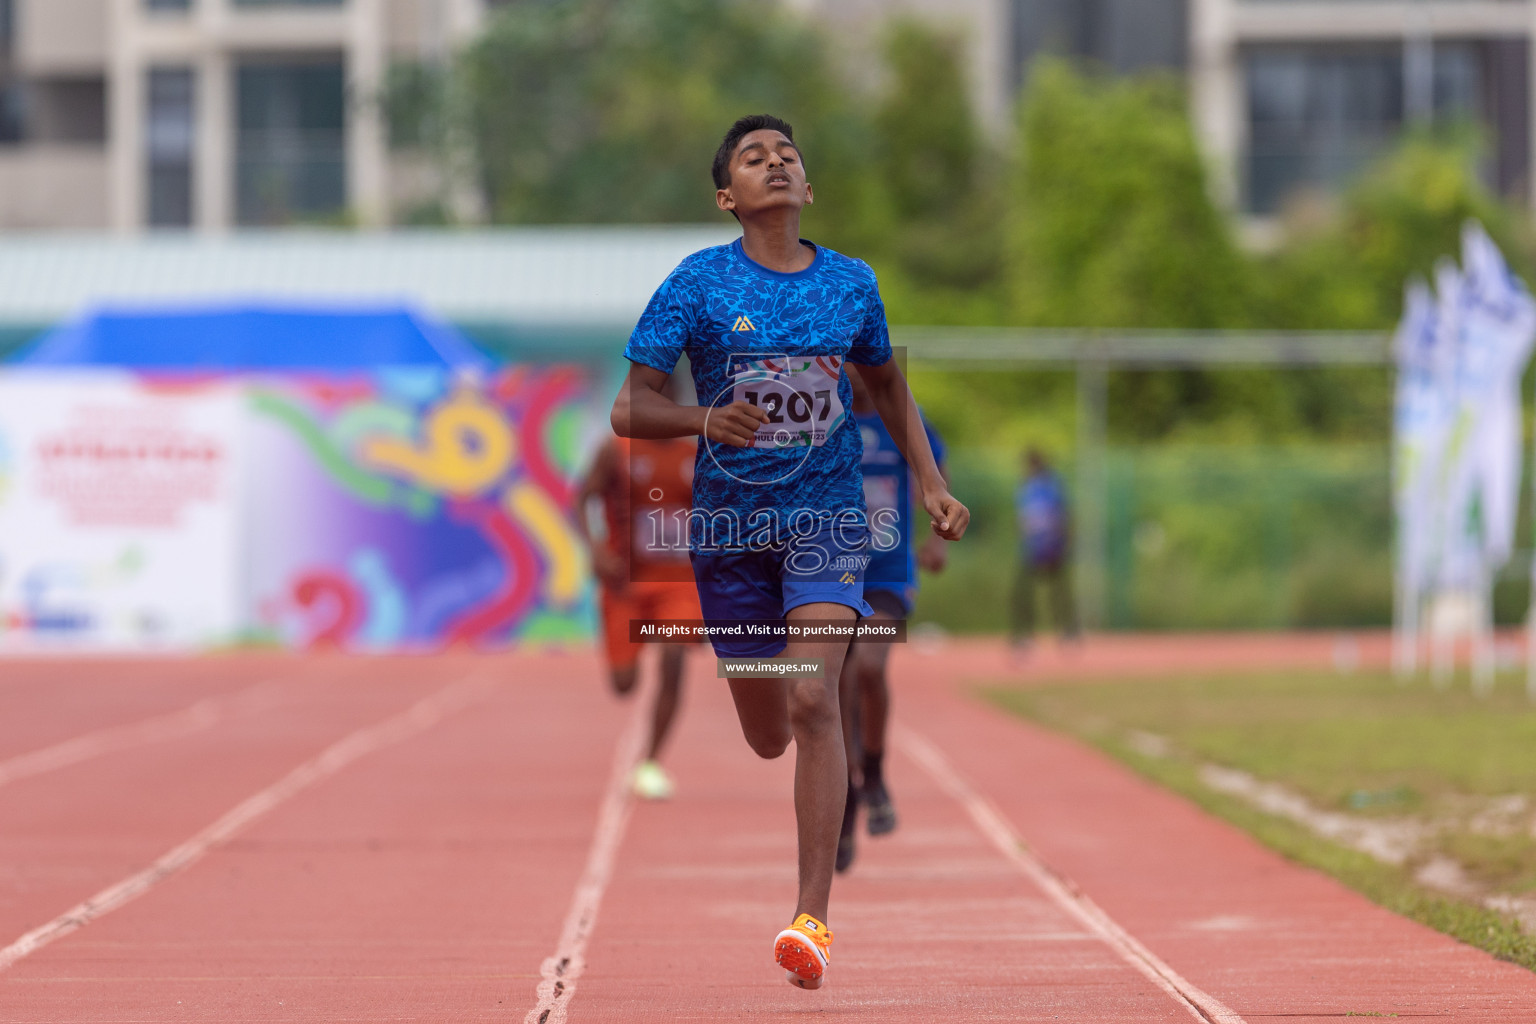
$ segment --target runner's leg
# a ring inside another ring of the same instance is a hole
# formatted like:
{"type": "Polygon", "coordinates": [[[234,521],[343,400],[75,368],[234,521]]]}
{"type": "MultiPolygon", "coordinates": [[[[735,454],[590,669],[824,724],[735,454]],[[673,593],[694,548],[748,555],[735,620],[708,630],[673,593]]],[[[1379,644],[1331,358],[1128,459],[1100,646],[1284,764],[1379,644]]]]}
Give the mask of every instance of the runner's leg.
{"type": "Polygon", "coordinates": [[[610,669],[610,684],[617,695],[626,696],[634,690],[638,679],[640,646],[629,640],[629,620],[638,615],[633,596],[627,588],[623,591],[604,585],[600,594],[602,629],[605,653],[610,669]]]}
{"type": "Polygon", "coordinates": [[[836,856],[835,869],[839,872],[846,871],[852,864],[856,855],[856,833],[861,776],[858,758],[860,747],[857,736],[857,710],[859,703],[859,659],[862,646],[857,640],[850,644],[843,666],[839,682],[839,701],[847,768],[847,791],[836,856]]]}
{"type": "Polygon", "coordinates": [[[634,690],[638,677],[638,662],[627,666],[613,667],[610,671],[610,682],[615,693],[622,696],[626,696],[634,690]]]}
{"type": "Polygon", "coordinates": [[[659,670],[660,682],[653,709],[651,735],[647,756],[648,760],[656,760],[668,736],[676,716],[682,682],[682,675],[687,647],[679,644],[660,644],[659,670]]]}
{"type": "MultiPolygon", "coordinates": [[[[847,798],[847,768],[839,710],[838,683],[848,646],[847,640],[791,642],[784,653],[785,660],[822,660],[826,669],[821,677],[792,679],[788,685],[788,715],[797,745],[795,799],[799,845],[799,896],[796,914],[809,914],[821,921],[826,921],[838,836],[847,798]]],[[[791,622],[809,620],[855,622],[857,611],[845,605],[817,602],[792,608],[786,618],[791,622]]]]}
{"type": "Polygon", "coordinates": [[[839,702],[849,780],[851,784],[857,784],[859,776],[858,747],[855,741],[855,715],[861,699],[860,688],[860,652],[862,644],[855,642],[848,649],[839,679],[839,702]]]}
{"type": "Polygon", "coordinates": [[[788,681],[775,678],[732,678],[728,682],[743,734],[752,750],[764,759],[774,759],[783,754],[794,737],[788,713],[788,681]]]}
{"type": "Polygon", "coordinates": [[[1077,640],[1080,630],[1076,605],[1073,594],[1070,565],[1065,559],[1054,568],[1049,580],[1053,619],[1065,640],[1077,640]]]}
{"type": "Polygon", "coordinates": [[[1023,638],[1022,606],[1024,589],[1026,585],[1024,578],[1024,567],[1021,563],[1016,566],[1009,592],[1008,609],[1008,636],[1011,644],[1017,645],[1023,638]]]}
{"type": "MultiPolygon", "coordinates": [[[[891,645],[886,643],[860,643],[855,664],[860,678],[858,685],[862,750],[865,755],[883,755],[890,707],[890,698],[887,675],[887,668],[891,645]]],[[[888,614],[877,609],[870,621],[889,623],[897,621],[888,614]]]]}
{"type": "Polygon", "coordinates": [[[1035,590],[1034,573],[1026,558],[1021,560],[1018,564],[1011,600],[1011,639],[1015,646],[1031,642],[1035,628],[1035,590]]]}
{"type": "MultiPolygon", "coordinates": [[[[866,810],[866,826],[871,836],[885,835],[897,827],[897,817],[883,777],[883,759],[890,704],[887,670],[890,644],[862,643],[859,654],[861,750],[860,767],[862,801],[866,810]]],[[[887,623],[899,621],[877,605],[872,620],[887,623]]]]}

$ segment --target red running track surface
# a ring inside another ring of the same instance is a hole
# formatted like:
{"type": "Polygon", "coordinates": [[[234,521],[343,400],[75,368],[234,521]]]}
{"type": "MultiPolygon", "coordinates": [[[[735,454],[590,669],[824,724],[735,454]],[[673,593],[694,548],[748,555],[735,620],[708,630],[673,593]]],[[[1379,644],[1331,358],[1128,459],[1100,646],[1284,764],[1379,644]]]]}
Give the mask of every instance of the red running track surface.
{"type": "MultiPolygon", "coordinates": [[[[1084,747],[993,711],[967,695],[967,683],[1002,671],[1000,649],[962,645],[926,653],[916,644],[893,657],[900,738],[887,768],[903,823],[894,836],[862,841],[855,869],[833,888],[833,967],[821,992],[792,989],[771,962],[771,940],[794,908],[792,756],[764,763],[741,740],[727,694],[702,653],[695,658],[682,718],[667,757],[680,791],[670,804],[630,805],[615,789],[614,757],[632,749],[639,705],[611,700],[590,654],[377,659],[241,656],[179,661],[6,662],[0,669],[0,939],[14,961],[0,972],[0,1022],[501,1021],[592,1022],[844,1019],[874,1021],[1192,1021],[1181,988],[1220,1020],[1326,1021],[1364,1012],[1473,1021],[1536,1021],[1536,976],[1377,908],[1323,876],[1294,866],[1084,747]],[[271,797],[228,835],[111,911],[17,958],[14,941],[146,867],[258,793],[271,797]],[[467,697],[439,717],[402,715],[452,686],[467,697]],[[1080,888],[1081,899],[1031,873],[1038,862],[1080,888]],[[70,756],[30,761],[35,771],[7,779],[5,767],[59,748],[70,756]],[[297,785],[272,789],[302,764],[315,769],[297,785]],[[1009,830],[1026,840],[1032,855],[1004,848],[1009,830]]],[[[1134,651],[1119,641],[1096,658],[1135,665],[1134,651]]],[[[1148,665],[1168,650],[1149,641],[1148,665]]],[[[1249,651],[1270,664],[1271,646],[1249,651]]]]}

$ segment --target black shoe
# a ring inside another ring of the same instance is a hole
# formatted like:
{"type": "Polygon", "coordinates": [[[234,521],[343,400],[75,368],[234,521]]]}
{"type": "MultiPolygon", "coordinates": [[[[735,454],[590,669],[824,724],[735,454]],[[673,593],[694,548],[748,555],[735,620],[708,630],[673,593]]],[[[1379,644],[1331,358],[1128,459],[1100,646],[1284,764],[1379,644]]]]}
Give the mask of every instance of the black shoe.
{"type": "Polygon", "coordinates": [[[850,785],[837,848],[835,870],[839,873],[847,871],[855,859],[856,849],[855,843],[857,819],[858,797],[856,790],[850,785]]]}
{"type": "Polygon", "coordinates": [[[870,836],[886,835],[897,828],[897,816],[882,779],[866,783],[863,789],[862,800],[867,809],[867,829],[870,836]]]}

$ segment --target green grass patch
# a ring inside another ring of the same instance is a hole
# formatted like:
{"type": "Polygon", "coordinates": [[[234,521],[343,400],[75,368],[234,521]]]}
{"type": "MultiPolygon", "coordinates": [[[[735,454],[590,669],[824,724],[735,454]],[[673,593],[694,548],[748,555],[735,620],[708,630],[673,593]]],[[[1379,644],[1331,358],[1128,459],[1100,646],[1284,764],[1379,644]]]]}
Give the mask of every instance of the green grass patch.
{"type": "Polygon", "coordinates": [[[1308,673],[1237,677],[1204,677],[994,691],[997,699],[1012,711],[1092,737],[1098,732],[1137,729],[1163,736],[1191,755],[1291,785],[1323,807],[1360,812],[1396,813],[1459,794],[1493,796],[1536,793],[1536,712],[1518,684],[1507,678],[1487,699],[1472,696],[1464,683],[1440,692],[1422,681],[1405,685],[1384,674],[1308,673]]]}
{"type": "MultiPolygon", "coordinates": [[[[1427,889],[1413,880],[1412,866],[1396,867],[1320,837],[1298,823],[1270,815],[1237,798],[1210,789],[1198,778],[1201,763],[1213,762],[1290,786],[1321,806],[1359,814],[1414,815],[1441,822],[1441,814],[1479,798],[1536,793],[1536,712],[1517,685],[1507,680],[1488,698],[1473,698],[1464,687],[1439,692],[1423,682],[1403,686],[1385,675],[1308,673],[1171,679],[986,689],[986,696],[1010,711],[1088,741],[1148,777],[1180,793],[1294,861],[1326,872],[1379,904],[1507,960],[1536,971],[1536,940],[1507,915],[1427,889]],[[1169,740],[1167,753],[1156,755],[1133,737],[1148,732],[1169,740]]],[[[1432,851],[1456,857],[1472,877],[1509,893],[1536,888],[1536,842],[1519,835],[1487,836],[1459,826],[1440,833],[1432,851]]]]}
{"type": "Polygon", "coordinates": [[[1439,836],[1437,846],[1440,852],[1458,861],[1474,879],[1487,886],[1512,894],[1527,894],[1536,889],[1536,840],[1529,834],[1490,835],[1466,831],[1446,831],[1439,836]]]}

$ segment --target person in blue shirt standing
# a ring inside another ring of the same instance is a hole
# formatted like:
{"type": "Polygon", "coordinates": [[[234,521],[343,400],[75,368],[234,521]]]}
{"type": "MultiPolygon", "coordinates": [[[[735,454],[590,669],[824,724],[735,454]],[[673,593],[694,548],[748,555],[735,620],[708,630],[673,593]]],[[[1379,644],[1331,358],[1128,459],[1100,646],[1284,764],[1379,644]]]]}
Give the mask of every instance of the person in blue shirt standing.
{"type": "Polygon", "coordinates": [[[1054,624],[1065,639],[1075,640],[1080,634],[1071,584],[1070,547],[1070,517],[1065,485],[1039,449],[1030,448],[1024,455],[1025,477],[1016,492],[1015,505],[1019,535],[1019,564],[1011,599],[1010,635],[1016,654],[1026,653],[1036,629],[1036,591],[1044,588],[1054,624]]]}
{"type": "MultiPolygon", "coordinates": [[[[931,535],[920,544],[913,528],[911,470],[859,380],[853,380],[854,416],[862,441],[861,467],[865,500],[871,524],[870,560],[865,573],[864,598],[874,611],[872,622],[905,621],[912,614],[918,589],[918,568],[942,572],[946,559],[943,543],[931,535]]],[[[849,787],[837,852],[836,870],[847,871],[855,856],[858,806],[866,807],[866,826],[871,837],[894,832],[898,820],[884,779],[883,758],[890,708],[887,668],[890,643],[856,639],[844,664],[841,692],[845,746],[848,752],[849,787]]],[[[946,479],[944,442],[919,412],[921,424],[941,473],[946,479]]]]}
{"type": "Polygon", "coordinates": [[[749,746],[762,757],[777,758],[794,742],[799,895],[793,924],[775,937],[775,958],[791,983],[803,988],[821,987],[833,937],[826,919],[839,829],[847,792],[847,769],[838,698],[840,671],[857,619],[873,611],[862,596],[869,528],[860,476],[861,439],[851,420],[851,364],[915,474],[923,507],[937,536],[958,541],[969,523],[969,511],[949,493],[930,448],[909,388],[892,355],[882,300],[869,265],[800,238],[800,212],[815,199],[791,125],[773,116],[755,115],[736,120],[723,139],[712,166],[717,207],[738,219],[743,235],[731,244],[707,248],[685,258],[655,292],[623,352],[632,365],[611,412],[612,428],[623,437],[700,437],[686,540],[705,621],[722,668],[751,664],[754,678],[728,678],[737,714],[749,746]],[[699,404],[682,407],[664,394],[666,383],[683,353],[687,353],[699,404]],[[745,628],[766,621],[780,631],[768,637],[745,628]]]}

